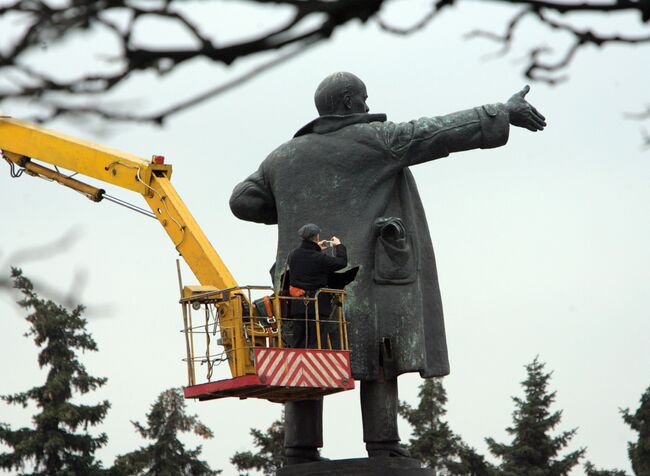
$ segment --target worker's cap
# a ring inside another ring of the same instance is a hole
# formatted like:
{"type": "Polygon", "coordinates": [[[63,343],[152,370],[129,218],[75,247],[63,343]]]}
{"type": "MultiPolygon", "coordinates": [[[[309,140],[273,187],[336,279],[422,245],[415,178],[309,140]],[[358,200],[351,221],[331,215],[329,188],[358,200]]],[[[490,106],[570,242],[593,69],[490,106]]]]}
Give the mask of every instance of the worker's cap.
{"type": "Polygon", "coordinates": [[[312,239],[321,232],[320,228],[314,224],[304,224],[298,231],[299,236],[304,240],[308,240],[312,239]]]}

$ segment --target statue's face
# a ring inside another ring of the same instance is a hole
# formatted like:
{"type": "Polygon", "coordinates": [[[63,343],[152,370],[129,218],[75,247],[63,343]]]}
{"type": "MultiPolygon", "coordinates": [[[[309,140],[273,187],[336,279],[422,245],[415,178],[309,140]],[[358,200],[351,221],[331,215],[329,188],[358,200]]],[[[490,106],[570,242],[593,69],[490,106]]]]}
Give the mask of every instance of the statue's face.
{"type": "Polygon", "coordinates": [[[345,103],[349,110],[349,113],[365,113],[369,112],[369,108],[366,102],[368,97],[365,85],[363,83],[359,82],[353,89],[349,96],[345,96],[345,103]]]}

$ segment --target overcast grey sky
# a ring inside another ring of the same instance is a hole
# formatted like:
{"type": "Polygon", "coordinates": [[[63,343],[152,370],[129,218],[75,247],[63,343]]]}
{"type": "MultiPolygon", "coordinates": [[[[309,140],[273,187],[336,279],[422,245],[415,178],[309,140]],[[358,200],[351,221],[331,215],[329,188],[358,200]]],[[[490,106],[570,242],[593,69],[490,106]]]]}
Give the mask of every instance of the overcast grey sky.
{"type": "MultiPolygon", "coordinates": [[[[452,374],[444,380],[448,393],[448,420],[452,429],[481,452],[487,452],[484,437],[510,441],[504,430],[511,422],[512,396],[520,395],[525,365],[538,355],[554,373],[550,388],[557,391],[556,409],[564,410],[559,431],[579,427],[570,447],[588,447],[587,458],[599,466],[629,469],[625,444],[634,436],[621,421],[618,408],[638,406],[639,398],[650,383],[650,181],[650,152],[640,150],[640,125],[623,118],[623,112],[639,110],[650,100],[648,47],[609,47],[585,50],[573,61],[568,82],[556,87],[533,83],[528,99],[547,117],[548,129],[540,134],[514,129],[504,148],[462,153],[413,168],[427,214],[436,253],[444,306],[452,374]]],[[[322,77],[336,70],[352,71],[366,81],[371,112],[384,112],[395,122],[505,100],[526,83],[520,74],[525,47],[542,42],[558,46],[566,40],[528,22],[520,32],[514,52],[504,59],[486,61],[482,58],[496,48],[488,42],[463,40],[463,34],[479,25],[502,29],[511,9],[463,2],[417,34],[402,38],[382,32],[375,23],[346,25],[328,42],[230,92],[171,119],[163,129],[140,125],[112,125],[109,135],[100,135],[95,123],[57,121],[48,127],[146,157],[162,153],[174,167],[173,183],[240,284],[266,284],[276,245],[276,228],[237,221],[228,210],[230,190],[255,169],[267,154],[317,114],[311,98],[322,77]]],[[[107,385],[84,400],[110,399],[113,407],[101,429],[109,434],[109,446],[99,452],[105,463],[143,444],[128,421],[141,420],[161,390],[186,383],[174,249],[156,222],[107,203],[95,204],[66,189],[28,178],[10,179],[8,173],[1,178],[0,263],[16,250],[45,243],[72,231],[79,236],[71,250],[43,261],[20,263],[27,275],[58,289],[67,289],[80,269],[88,276],[79,292],[89,307],[90,328],[101,352],[83,357],[91,374],[109,377],[107,385]]],[[[249,427],[265,428],[280,415],[280,406],[262,401],[232,399],[188,404],[189,412],[196,413],[215,433],[215,439],[204,443],[204,456],[213,467],[235,474],[227,459],[237,450],[250,449],[249,427]]],[[[158,100],[180,97],[244,72],[266,57],[245,59],[229,69],[199,60],[161,83],[147,75],[120,91],[115,99],[154,110],[158,100]]],[[[0,296],[1,394],[22,391],[46,377],[37,368],[33,343],[21,336],[28,327],[7,295],[0,296]]],[[[324,456],[334,459],[364,456],[357,390],[326,398],[324,456]]],[[[287,11],[220,2],[200,18],[224,39],[281,22],[287,11]]],[[[111,45],[99,34],[94,43],[75,39],[61,49],[44,51],[36,60],[41,67],[55,67],[64,74],[82,67],[111,45]]],[[[394,2],[382,15],[395,24],[408,24],[422,16],[429,1],[394,2]]],[[[15,426],[29,424],[32,409],[1,406],[1,420],[15,426]]],[[[416,404],[419,375],[400,377],[400,398],[416,404]]],[[[147,27],[159,42],[178,42],[178,34],[159,22],[147,27]]],[[[636,18],[625,16],[598,23],[604,30],[637,28],[636,18]]],[[[143,205],[141,198],[113,188],[108,192],[143,205]]],[[[28,104],[23,110],[2,112],[19,117],[30,112],[28,104]]],[[[402,439],[408,440],[408,426],[402,425],[402,439]]],[[[185,283],[194,281],[186,269],[185,283]]]]}

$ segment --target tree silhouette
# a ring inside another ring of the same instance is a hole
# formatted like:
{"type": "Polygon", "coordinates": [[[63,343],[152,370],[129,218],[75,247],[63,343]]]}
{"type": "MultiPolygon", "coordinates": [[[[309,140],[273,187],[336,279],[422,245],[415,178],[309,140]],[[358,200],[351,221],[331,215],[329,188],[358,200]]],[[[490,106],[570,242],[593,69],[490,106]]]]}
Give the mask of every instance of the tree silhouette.
{"type": "Polygon", "coordinates": [[[196,416],[188,416],[185,412],[185,403],[181,389],[173,388],[162,392],[158,397],[147,415],[147,425],[142,425],[136,421],[132,423],[143,438],[153,441],[150,445],[117,457],[112,472],[117,475],[145,475],[212,476],[222,472],[212,470],[206,462],[199,459],[201,447],[189,450],[185,446],[178,438],[178,433],[192,432],[206,439],[212,438],[212,432],[198,420],[196,416]]]}
{"type": "Polygon", "coordinates": [[[0,424],[0,440],[13,451],[0,454],[0,468],[21,470],[28,464],[33,465],[33,475],[70,474],[81,474],[90,475],[102,473],[101,464],[95,459],[94,452],[107,443],[106,434],[93,436],[87,432],[88,426],[94,426],[102,422],[110,406],[108,400],[95,405],[76,404],[71,401],[77,394],[86,394],[104,385],[107,379],[90,376],[78,358],[78,351],[97,351],[96,343],[86,329],[86,320],[82,318],[83,306],[78,306],[70,311],[50,300],[40,299],[33,289],[32,283],[17,269],[12,269],[12,275],[15,288],[21,291],[23,298],[18,305],[31,312],[26,319],[31,326],[25,336],[32,336],[36,345],[41,349],[38,358],[39,367],[48,369],[46,382],[21,393],[1,397],[6,403],[26,406],[32,402],[40,411],[33,418],[33,428],[21,428],[13,431],[7,424],[0,424]]]}
{"type": "Polygon", "coordinates": [[[585,476],[626,476],[625,472],[621,470],[611,470],[599,469],[594,466],[591,462],[586,462],[584,465],[585,476]]]}
{"type": "Polygon", "coordinates": [[[419,405],[415,408],[404,402],[400,402],[399,413],[412,427],[412,436],[409,441],[408,449],[413,457],[418,459],[427,467],[452,475],[481,476],[489,474],[490,466],[475,450],[464,443],[461,438],[452,431],[447,423],[442,419],[446,413],[445,405],[447,401],[446,392],[442,384],[442,378],[425,379],[419,388],[419,405]]]}
{"type": "Polygon", "coordinates": [[[273,422],[269,428],[264,432],[254,428],[250,429],[250,433],[253,438],[254,445],[259,450],[255,453],[248,451],[235,453],[230,461],[237,469],[242,474],[248,474],[248,471],[253,470],[262,471],[264,475],[273,475],[285,464],[284,449],[284,414],[280,419],[273,422]]]}
{"type": "Polygon", "coordinates": [[[628,408],[621,411],[624,421],[633,430],[638,433],[638,437],[637,441],[628,443],[628,454],[634,472],[636,476],[650,476],[650,387],[648,387],[640,399],[640,404],[637,410],[633,414],[628,408]]]}
{"type": "Polygon", "coordinates": [[[525,398],[513,397],[515,408],[513,415],[513,425],[505,430],[512,436],[512,442],[508,444],[498,443],[492,438],[486,439],[491,452],[502,460],[498,468],[499,474],[506,476],[561,476],[568,475],[572,468],[577,465],[584,454],[584,449],[576,450],[562,457],[558,456],[559,452],[568,446],[569,442],[576,433],[576,429],[564,432],[552,437],[551,432],[561,421],[561,411],[552,412],[550,408],[555,399],[556,392],[547,393],[547,387],[552,374],[544,372],[545,364],[536,357],[531,364],[526,365],[527,378],[522,382],[525,398]]]}

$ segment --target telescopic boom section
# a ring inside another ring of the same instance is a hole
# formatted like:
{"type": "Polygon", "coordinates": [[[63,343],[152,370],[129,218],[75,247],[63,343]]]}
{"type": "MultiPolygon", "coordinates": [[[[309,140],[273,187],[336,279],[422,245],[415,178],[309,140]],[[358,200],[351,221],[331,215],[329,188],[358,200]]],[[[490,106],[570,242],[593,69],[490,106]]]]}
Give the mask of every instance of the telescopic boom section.
{"type": "Polygon", "coordinates": [[[51,179],[87,194],[96,201],[102,200],[103,191],[96,188],[94,193],[87,192],[92,187],[60,173],[58,167],[142,194],[177,249],[202,285],[213,286],[219,289],[236,287],[237,283],[170,182],[172,170],[171,165],[158,164],[127,153],[71,137],[31,124],[6,117],[0,117],[0,148],[5,158],[25,168],[29,174],[46,176],[51,179]],[[31,159],[54,165],[57,170],[48,169],[33,163],[31,159]]]}

